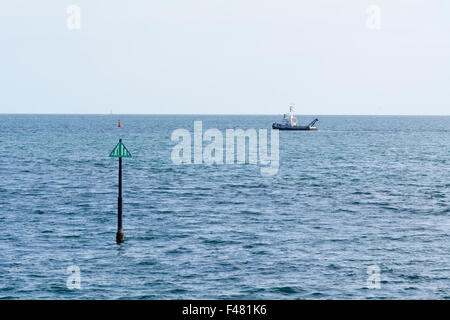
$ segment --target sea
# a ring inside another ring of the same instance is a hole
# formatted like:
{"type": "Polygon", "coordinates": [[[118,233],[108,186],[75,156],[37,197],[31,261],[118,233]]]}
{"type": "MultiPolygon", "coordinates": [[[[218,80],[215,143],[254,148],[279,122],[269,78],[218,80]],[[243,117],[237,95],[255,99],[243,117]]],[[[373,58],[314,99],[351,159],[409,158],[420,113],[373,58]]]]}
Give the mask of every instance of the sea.
{"type": "MultiPolygon", "coordinates": [[[[174,164],[172,154],[176,143],[170,138],[176,129],[185,129],[193,135],[194,121],[202,121],[203,131],[213,127],[225,135],[226,129],[270,129],[273,122],[281,120],[279,115],[14,115],[2,114],[0,121],[0,299],[344,299],[450,299],[450,116],[319,116],[318,131],[279,131],[279,169],[274,175],[262,175],[259,164],[174,164]],[[118,159],[108,156],[120,138],[133,157],[123,159],[123,227],[125,243],[116,244],[117,219],[118,159]]],[[[305,124],[314,119],[315,115],[299,115],[299,122],[305,124]]]]}

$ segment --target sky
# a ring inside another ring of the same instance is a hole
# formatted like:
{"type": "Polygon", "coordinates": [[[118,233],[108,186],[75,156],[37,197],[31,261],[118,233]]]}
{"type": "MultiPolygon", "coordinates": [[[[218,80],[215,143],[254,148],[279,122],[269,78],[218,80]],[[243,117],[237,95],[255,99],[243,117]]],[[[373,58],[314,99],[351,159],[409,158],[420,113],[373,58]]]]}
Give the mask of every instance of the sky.
{"type": "Polygon", "coordinates": [[[297,114],[369,114],[450,115],[450,1],[446,0],[221,0],[68,0],[1,0],[0,7],[0,113],[33,113],[158,114],[280,114],[288,110],[289,104],[295,103],[297,114]],[[71,4],[80,8],[80,20],[74,20],[74,13],[66,11],[71,4]],[[368,6],[379,8],[379,16],[368,6]]]}

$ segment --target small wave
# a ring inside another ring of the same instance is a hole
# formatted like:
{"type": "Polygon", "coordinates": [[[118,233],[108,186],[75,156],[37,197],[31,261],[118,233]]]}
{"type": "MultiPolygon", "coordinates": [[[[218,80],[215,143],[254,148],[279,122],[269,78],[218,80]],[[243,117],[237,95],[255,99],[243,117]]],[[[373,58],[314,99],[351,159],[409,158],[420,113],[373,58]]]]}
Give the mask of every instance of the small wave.
{"type": "Polygon", "coordinates": [[[170,290],[170,293],[175,294],[181,294],[189,292],[187,291],[189,290],[178,288],[176,289],[174,289],[170,290]]]}
{"type": "Polygon", "coordinates": [[[260,215],[263,214],[259,211],[246,210],[242,210],[238,213],[240,214],[247,215],[260,215]]]}
{"type": "Polygon", "coordinates": [[[327,268],[332,270],[336,270],[340,269],[340,267],[334,264],[329,264],[327,267],[327,268]]]}
{"type": "Polygon", "coordinates": [[[204,243],[209,244],[217,245],[234,244],[238,244],[241,242],[230,240],[212,239],[202,239],[204,243]]]}
{"type": "Polygon", "coordinates": [[[189,249],[184,247],[178,247],[180,248],[173,249],[166,252],[168,254],[178,254],[189,253],[193,251],[189,249]]]}
{"type": "Polygon", "coordinates": [[[298,294],[304,292],[304,290],[300,288],[296,287],[286,286],[281,287],[274,288],[270,291],[277,293],[280,293],[286,295],[291,295],[298,294]]]}
{"type": "Polygon", "coordinates": [[[141,261],[137,263],[137,265],[144,266],[150,266],[158,264],[154,261],[141,261]]]}

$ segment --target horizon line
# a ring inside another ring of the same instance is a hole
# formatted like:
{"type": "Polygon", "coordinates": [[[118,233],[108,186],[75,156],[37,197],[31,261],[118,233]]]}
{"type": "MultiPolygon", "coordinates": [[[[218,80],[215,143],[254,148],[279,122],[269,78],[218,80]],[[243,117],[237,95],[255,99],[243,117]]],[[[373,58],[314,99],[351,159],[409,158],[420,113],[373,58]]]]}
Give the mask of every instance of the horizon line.
{"type": "MultiPolygon", "coordinates": [[[[103,113],[6,113],[0,112],[0,115],[70,115],[90,115],[113,116],[131,116],[148,115],[175,116],[278,116],[284,113],[270,114],[239,113],[234,114],[232,113],[171,113],[103,113]]],[[[296,113],[296,115],[303,116],[366,116],[450,116],[450,114],[344,114],[316,114],[296,113]]]]}

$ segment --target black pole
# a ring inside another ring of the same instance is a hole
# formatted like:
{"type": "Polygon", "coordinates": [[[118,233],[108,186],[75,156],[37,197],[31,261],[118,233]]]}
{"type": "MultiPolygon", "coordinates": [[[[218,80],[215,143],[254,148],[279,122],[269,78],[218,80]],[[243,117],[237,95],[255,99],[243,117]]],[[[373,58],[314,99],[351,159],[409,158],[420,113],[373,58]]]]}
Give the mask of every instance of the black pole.
{"type": "Polygon", "coordinates": [[[119,158],[119,182],[118,189],[119,187],[118,196],[118,231],[122,231],[122,158],[119,158]]]}
{"type": "MultiPolygon", "coordinates": [[[[122,159],[123,158],[119,157],[119,164],[118,185],[118,230],[116,236],[116,243],[120,243],[124,242],[124,235],[122,225],[122,159]]],[[[119,142],[123,141],[120,138],[119,142]]]]}

